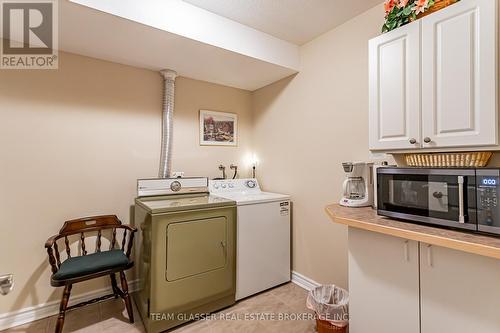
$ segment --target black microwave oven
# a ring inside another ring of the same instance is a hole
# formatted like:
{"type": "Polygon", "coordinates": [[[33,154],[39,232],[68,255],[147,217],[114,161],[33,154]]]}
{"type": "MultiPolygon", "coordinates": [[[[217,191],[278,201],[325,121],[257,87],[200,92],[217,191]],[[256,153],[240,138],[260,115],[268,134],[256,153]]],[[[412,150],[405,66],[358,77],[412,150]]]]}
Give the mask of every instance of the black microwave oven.
{"type": "Polygon", "coordinates": [[[500,235],[500,208],[498,204],[500,181],[500,169],[416,168],[378,168],[377,173],[377,210],[380,215],[421,223],[437,225],[500,235]]]}

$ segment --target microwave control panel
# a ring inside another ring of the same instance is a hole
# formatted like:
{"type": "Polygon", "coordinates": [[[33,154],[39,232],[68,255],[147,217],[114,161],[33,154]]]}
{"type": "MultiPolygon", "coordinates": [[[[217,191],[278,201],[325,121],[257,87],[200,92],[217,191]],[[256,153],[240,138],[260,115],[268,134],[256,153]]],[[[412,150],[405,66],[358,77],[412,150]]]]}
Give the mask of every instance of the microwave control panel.
{"type": "Polygon", "coordinates": [[[486,188],[480,188],[480,194],[479,198],[480,202],[480,207],[483,209],[491,209],[497,207],[497,192],[496,188],[490,188],[484,187],[486,188]]]}
{"type": "MultiPolygon", "coordinates": [[[[479,224],[490,226],[494,225],[496,220],[499,218],[498,207],[498,188],[500,185],[500,178],[498,174],[498,171],[494,172],[489,171],[493,174],[489,175],[477,175],[477,186],[478,214],[478,220],[479,224]]],[[[486,169],[484,172],[487,173],[486,169]]]]}

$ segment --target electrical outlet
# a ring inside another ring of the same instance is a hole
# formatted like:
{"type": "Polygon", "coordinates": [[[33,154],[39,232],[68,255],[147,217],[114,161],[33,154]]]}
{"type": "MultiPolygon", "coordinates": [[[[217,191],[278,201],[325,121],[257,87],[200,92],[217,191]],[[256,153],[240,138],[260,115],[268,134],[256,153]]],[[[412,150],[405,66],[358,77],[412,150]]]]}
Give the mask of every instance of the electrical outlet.
{"type": "Polygon", "coordinates": [[[0,276],[0,294],[2,295],[6,295],[11,291],[12,291],[14,283],[12,274],[6,274],[8,275],[4,275],[0,276]]]}
{"type": "Polygon", "coordinates": [[[183,178],[184,176],[184,172],[173,172],[172,174],[172,178],[183,178]]]}

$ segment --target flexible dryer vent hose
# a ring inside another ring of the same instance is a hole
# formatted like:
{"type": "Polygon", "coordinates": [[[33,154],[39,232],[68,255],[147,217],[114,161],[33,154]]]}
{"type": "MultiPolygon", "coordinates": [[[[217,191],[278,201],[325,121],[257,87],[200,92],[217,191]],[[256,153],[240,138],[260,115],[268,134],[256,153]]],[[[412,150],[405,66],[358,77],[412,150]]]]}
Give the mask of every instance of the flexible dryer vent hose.
{"type": "Polygon", "coordinates": [[[172,145],[173,135],[173,122],[175,87],[175,80],[177,76],[177,72],[170,70],[162,70],[160,72],[164,79],[164,94],[163,107],[162,130],[162,138],[160,164],[159,178],[167,178],[171,176],[172,145]]]}

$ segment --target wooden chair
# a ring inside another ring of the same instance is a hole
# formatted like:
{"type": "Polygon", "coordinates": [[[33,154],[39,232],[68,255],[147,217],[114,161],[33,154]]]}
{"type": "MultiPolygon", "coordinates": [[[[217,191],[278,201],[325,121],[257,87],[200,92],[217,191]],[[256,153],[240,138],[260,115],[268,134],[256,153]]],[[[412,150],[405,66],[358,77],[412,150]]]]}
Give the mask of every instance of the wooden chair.
{"type": "Polygon", "coordinates": [[[129,259],[133,244],[134,233],[138,230],[123,224],[114,214],[106,216],[98,216],[66,221],[58,234],[49,238],[45,245],[52,271],[51,284],[54,288],[64,286],[64,292],[60,305],[60,309],[55,330],[56,333],[62,332],[66,311],[79,307],[95,303],[113,297],[117,298],[119,296],[124,300],[130,323],[134,322],[131,299],[128,292],[128,285],[124,271],[134,266],[134,262],[129,259]],[[73,284],[103,276],[110,276],[113,294],[108,295],[68,307],[68,302],[73,284]],[[97,233],[96,244],[96,252],[91,254],[86,253],[85,235],[89,233],[97,233]],[[79,236],[81,256],[72,256],[68,236],[79,236]],[[101,251],[102,234],[105,230],[112,233],[109,250],[101,251]],[[62,262],[57,241],[64,242],[67,259],[62,262]],[[120,247],[117,238],[117,230],[124,231],[120,247]],[[115,273],[119,272],[121,283],[121,290],[117,285],[115,273]]]}

